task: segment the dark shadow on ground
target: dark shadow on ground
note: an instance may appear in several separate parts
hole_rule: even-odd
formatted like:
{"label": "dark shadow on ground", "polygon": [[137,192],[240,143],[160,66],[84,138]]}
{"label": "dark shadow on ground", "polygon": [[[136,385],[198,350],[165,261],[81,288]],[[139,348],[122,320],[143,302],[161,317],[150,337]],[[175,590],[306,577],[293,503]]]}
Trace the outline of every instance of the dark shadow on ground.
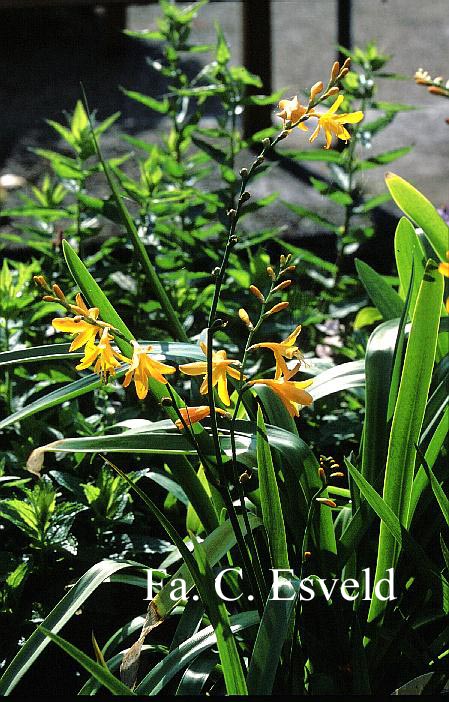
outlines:
{"label": "dark shadow on ground", "polygon": [[120,125],[130,133],[156,128],[160,116],[124,96],[119,90],[119,85],[155,96],[164,92],[165,85],[158,74],[146,65],[145,56],[158,55],[158,48],[119,34],[115,37],[106,36],[104,19],[90,8],[43,8],[31,10],[0,10],[0,44],[2,48],[2,69],[0,76],[1,129],[0,134],[0,172],[11,155],[17,163],[18,171],[32,179],[37,158],[26,151],[29,146],[48,146],[55,143],[55,134],[45,122],[45,118],[64,122],[64,111],[71,111],[81,94],[80,83],[84,85],[91,109],[98,109],[98,117],[102,119],[118,110],[122,113]]}

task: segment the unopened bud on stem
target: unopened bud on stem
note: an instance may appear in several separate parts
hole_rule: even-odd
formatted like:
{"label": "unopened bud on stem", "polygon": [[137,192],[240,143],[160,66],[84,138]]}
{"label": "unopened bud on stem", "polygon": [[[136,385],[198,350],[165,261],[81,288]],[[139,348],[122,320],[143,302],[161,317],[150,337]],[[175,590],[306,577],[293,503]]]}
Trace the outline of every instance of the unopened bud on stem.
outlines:
{"label": "unopened bud on stem", "polygon": [[66,299],[64,294],[58,284],[54,283],[52,286],[53,291],[58,298],[63,302],[65,302]]}
{"label": "unopened bud on stem", "polygon": [[340,65],[338,61],[335,61],[332,67],[330,79],[332,83],[336,80],[338,75],[340,71]]}
{"label": "unopened bud on stem", "polygon": [[286,301],[284,302],[280,302],[273,306],[270,310],[266,312],[264,316],[269,316],[277,313],[282,311],[287,308],[288,308],[290,302]]}
{"label": "unopened bud on stem", "polygon": [[244,308],[240,308],[239,311],[239,316],[242,322],[251,330],[254,328],[248,314]]}
{"label": "unopened bud on stem", "polygon": [[37,276],[33,276],[33,278],[36,284],[45,289],[48,290],[50,289],[48,284],[44,276],[42,275],[35,275]]}
{"label": "unopened bud on stem", "polygon": [[337,86],[335,86],[331,88],[323,95],[323,99],[326,98],[330,97],[339,93],[339,87]]}
{"label": "unopened bud on stem", "polygon": [[254,285],[249,286],[249,290],[262,304],[266,301],[264,296],[258,287]]}
{"label": "unopened bud on stem", "polygon": [[332,500],[328,498],[316,498],[316,501],[320,503],[321,504],[331,507],[335,507],[337,506],[335,502]]}
{"label": "unopened bud on stem", "polygon": [[296,265],[291,265],[281,271],[280,274],[280,275],[284,275],[288,273],[294,272],[296,269]]}
{"label": "unopened bud on stem", "polygon": [[294,282],[290,279],[289,279],[282,282],[275,287],[272,292],[274,293],[275,292],[283,290],[289,287]]}
{"label": "unopened bud on stem", "polygon": [[322,91],[324,86],[323,85],[322,81],[319,81],[313,85],[310,91],[310,101],[313,101],[316,96]]}

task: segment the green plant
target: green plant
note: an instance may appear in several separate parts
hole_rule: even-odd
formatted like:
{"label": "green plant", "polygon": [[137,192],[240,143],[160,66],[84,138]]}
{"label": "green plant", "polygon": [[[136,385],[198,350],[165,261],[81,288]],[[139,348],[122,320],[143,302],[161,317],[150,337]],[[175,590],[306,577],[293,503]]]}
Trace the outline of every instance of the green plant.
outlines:
{"label": "green plant", "polygon": [[333,271],[334,285],[340,279],[345,258],[354,254],[360,246],[372,239],[375,232],[371,216],[374,209],[390,199],[388,192],[372,196],[364,191],[363,176],[366,171],[392,163],[409,152],[412,146],[405,146],[370,156],[369,152],[373,147],[373,141],[380,139],[382,133],[393,121],[399,112],[415,108],[407,105],[383,101],[378,98],[378,81],[384,79],[397,80],[405,77],[385,71],[385,67],[391,57],[379,53],[376,44],[370,42],[365,49],[357,48],[353,51],[339,48],[351,61],[351,70],[345,77],[343,83],[345,98],[342,108],[346,112],[358,108],[364,113],[370,109],[380,114],[370,122],[362,121],[354,126],[352,137],[346,148],[330,151],[281,151],[286,155],[298,162],[325,162],[329,171],[329,181],[312,175],[310,182],[314,189],[342,210],[342,217],[335,223],[299,205],[286,203],[288,207],[302,218],[309,218],[319,223],[324,231],[333,232],[336,238],[337,255]]}
{"label": "green plant", "polygon": [[32,489],[25,487],[20,488],[24,495],[23,499],[13,498],[0,500],[0,516],[10,522],[28,537],[31,548],[43,552],[63,549],[76,554],[76,541],[70,533],[75,516],[86,507],[76,502],[57,502],[57,494],[50,479],[46,478],[37,483]]}
{"label": "green plant", "polygon": [[[365,315],[374,328],[370,337],[347,331],[336,365],[329,359],[324,370],[308,351],[299,324],[286,319],[294,302],[295,258],[299,256],[338,279],[338,285],[323,287],[316,276],[303,316],[313,325],[326,320],[312,309],[319,293],[335,290],[326,301],[355,309],[352,283],[332,264],[293,247],[275,263],[246,236],[242,218],[250,211],[252,181],[264,171],[266,155],[296,127],[317,122],[328,138],[346,123],[360,124],[360,114],[329,112],[325,118],[314,108],[337,93],[350,65],[333,65],[328,85],[314,84],[304,105],[294,98],[279,103],[282,126],[276,134],[262,135],[258,156],[233,179],[223,166],[234,167],[232,140],[240,149],[240,139],[229,133],[237,98],[225,40],[217,30],[216,64],[208,75],[228,86],[219,92],[228,103],[219,134],[173,127],[191,87],[181,76],[177,53],[188,46],[189,24],[198,7],[180,8],[165,1],[160,33],[166,38],[166,70],[177,71],[179,82],[166,104],[172,124],[171,140],[142,163],[140,186],[103,156],[88,112],[86,140],[92,144],[111,191],[110,198],[88,204],[98,212],[107,205],[134,249],[140,267],[128,303],[115,306],[117,279],[102,284],[107,261],[98,269],[66,240],[61,245],[69,272],[80,293],[74,298],[41,275],[34,276],[50,310],[63,308],[65,317],[53,320],[53,328],[74,334],[73,342],[14,348],[0,353],[0,367],[16,370],[18,396],[0,428],[15,432],[16,444],[3,458],[10,462],[34,446],[26,467],[37,476],[45,469],[65,493],[75,494],[76,504],[61,499],[47,476],[30,488],[20,482],[29,473],[6,477],[14,496],[0,501],[2,519],[25,534],[30,552],[58,553],[72,543],[74,514],[83,511],[89,537],[80,543],[75,584],[39,623],[1,675],[0,692],[9,694],[53,641],[90,675],[79,693],[93,695],[105,688],[115,694],[362,694],[389,693],[418,674],[428,673],[434,690],[444,685],[449,610],[447,474],[448,434],[448,328],[443,275],[449,228],[426,197],[397,175],[388,174],[387,189],[404,214],[395,232],[396,276],[383,276],[365,262],[356,261],[358,276],[372,307]],[[189,236],[204,224],[202,254],[216,263],[190,327],[183,316],[190,293],[176,294],[176,267],[153,266],[151,247],[139,238],[148,216],[158,237],[171,211],[182,262],[197,262]],[[226,154],[218,168],[226,183],[212,209],[191,219],[191,205],[201,203],[199,181],[188,187],[182,170],[165,173],[162,167],[179,152],[179,165],[186,166],[193,143],[206,137]],[[91,611],[93,657],[58,633],[106,579],[120,598],[120,622],[116,608],[99,638],[101,611]],[[14,562],[4,578],[4,606],[12,612],[33,576],[27,565]],[[36,367],[50,369],[58,363],[60,387],[21,397],[21,382],[37,379]],[[372,47],[356,58],[378,71],[383,60]],[[167,537],[175,548],[149,552],[150,538]],[[179,208],[169,199],[170,185],[188,194]],[[395,595],[390,600],[375,586],[388,575]],[[210,223],[220,218],[217,247],[208,241]],[[114,551],[120,535],[130,540],[130,550]],[[148,548],[139,551],[132,539],[135,527]],[[159,582],[148,592],[147,568]],[[141,617],[141,595],[149,599],[147,612]],[[134,295],[139,301],[134,314],[128,314]],[[183,336],[198,329],[194,343]],[[98,532],[92,548],[92,523]],[[188,288],[190,272],[180,283]]]}

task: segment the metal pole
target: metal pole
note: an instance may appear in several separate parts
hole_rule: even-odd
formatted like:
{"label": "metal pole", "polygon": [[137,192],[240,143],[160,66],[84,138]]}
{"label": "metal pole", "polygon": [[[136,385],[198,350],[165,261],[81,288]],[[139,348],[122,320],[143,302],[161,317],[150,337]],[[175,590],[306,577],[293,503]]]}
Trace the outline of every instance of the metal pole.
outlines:
{"label": "metal pole", "polygon": [[[248,94],[264,93],[269,95],[272,91],[271,8],[271,0],[243,0],[242,5],[243,35],[243,64],[251,72],[261,77],[263,88],[259,89],[249,85]],[[247,105],[243,117],[243,131],[246,138],[255,132],[270,126],[272,122],[271,112],[272,105],[265,106]]]}
{"label": "metal pole", "polygon": [[[347,49],[352,49],[352,5],[351,7],[352,0],[337,0],[337,44]],[[342,63],[346,58],[339,50],[337,57],[337,59]]]}

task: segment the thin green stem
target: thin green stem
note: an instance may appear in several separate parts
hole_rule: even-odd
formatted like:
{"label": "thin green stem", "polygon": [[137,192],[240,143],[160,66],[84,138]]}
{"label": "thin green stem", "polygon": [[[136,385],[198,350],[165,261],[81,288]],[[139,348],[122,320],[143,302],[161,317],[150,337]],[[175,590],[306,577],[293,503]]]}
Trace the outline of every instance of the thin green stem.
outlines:
{"label": "thin green stem", "polygon": [[[77,190],[76,213],[76,231],[78,239],[78,252],[81,259],[84,257],[84,243],[82,239],[81,231],[82,217],[82,211],[81,204],[79,199],[79,195],[84,191],[85,187],[85,181],[84,177],[79,180]],[[80,171],[82,171],[84,166],[83,160],[79,157],[77,157],[77,164]]]}
{"label": "thin green stem", "polygon": [[[194,433],[188,425],[177,406],[171,387],[168,385],[167,389],[173,403],[173,407],[186,432],[186,436],[197,452],[198,456],[204,467],[208,479],[220,492],[223,498],[236,538],[238,548],[241,556],[243,569],[246,581],[251,584],[253,591],[257,592],[256,586],[252,573],[251,562],[249,558],[240,524],[233,504],[228,485],[220,481],[220,477],[216,480],[213,467],[209,460],[203,453],[197,441]],[[261,613],[263,610],[263,599],[259,596],[256,603]],[[245,528],[247,532],[252,534],[252,530],[248,520],[244,520]]]}
{"label": "thin green stem", "polygon": [[[12,383],[11,374],[10,370],[5,370],[5,383],[6,387],[5,398],[5,403],[8,415],[12,413]],[[4,328],[5,350],[9,350],[10,341],[9,326],[9,321],[5,314],[4,323]]]}
{"label": "thin green stem", "polygon": [[98,158],[100,162],[116,203],[124,225],[131,239],[135,252],[139,259],[145,274],[146,278],[152,289],[170,325],[172,334],[174,338],[185,342],[189,341],[187,334],[176,313],[164,287],[160,280],[156,271],[150,260],[144,244],[138,232],[134,221],[125,205],[121,196],[114,176],[111,170],[105,161],[95,134],[86,96],[83,89],[83,95],[86,111],[89,121],[92,136]]}
{"label": "thin green stem", "polygon": [[[344,243],[349,233],[352,219],[354,212],[354,204],[351,200],[345,207],[345,213],[342,233],[337,240],[337,255],[335,263],[334,286],[337,285],[340,278],[340,271],[344,256]],[[348,148],[346,149],[345,168],[348,181],[347,192],[352,196],[354,185],[354,177],[356,170],[356,160],[355,156],[356,152],[357,136],[361,127],[359,122],[354,128]],[[360,107],[361,111],[365,114],[367,102],[366,96],[363,96]]]}

